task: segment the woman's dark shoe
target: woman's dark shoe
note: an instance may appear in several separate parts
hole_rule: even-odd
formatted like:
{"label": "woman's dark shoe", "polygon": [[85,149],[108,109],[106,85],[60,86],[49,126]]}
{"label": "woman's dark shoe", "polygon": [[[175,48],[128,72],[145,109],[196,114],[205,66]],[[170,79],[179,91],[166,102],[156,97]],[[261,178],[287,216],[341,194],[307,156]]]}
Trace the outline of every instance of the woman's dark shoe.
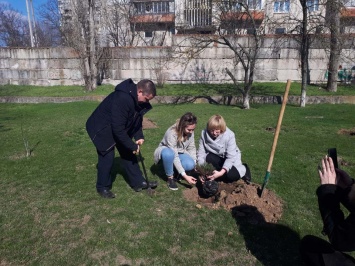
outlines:
{"label": "woman's dark shoe", "polygon": [[102,189],[104,190],[97,190],[98,194],[103,198],[112,199],[110,198],[115,198],[115,194],[111,192],[111,191],[107,189]]}
{"label": "woman's dark shoe", "polygon": [[169,189],[172,190],[178,190],[178,186],[177,186],[175,178],[168,178],[167,184]]}

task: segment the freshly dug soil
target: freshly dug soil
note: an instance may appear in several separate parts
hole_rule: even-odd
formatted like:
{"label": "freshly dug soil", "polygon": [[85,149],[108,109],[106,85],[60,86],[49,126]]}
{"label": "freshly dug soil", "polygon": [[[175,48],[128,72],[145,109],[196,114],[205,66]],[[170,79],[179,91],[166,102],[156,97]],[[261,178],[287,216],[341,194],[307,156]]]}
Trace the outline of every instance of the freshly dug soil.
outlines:
{"label": "freshly dug soil", "polygon": [[[261,224],[266,222],[271,223],[276,223],[281,218],[283,210],[283,201],[271,191],[265,188],[261,197],[258,196],[258,189],[260,189],[260,185],[254,184],[252,183],[248,185],[244,181],[240,180],[232,183],[227,183],[219,182],[219,187],[218,192],[215,196],[208,198],[203,197],[196,186],[190,189],[186,188],[183,192],[184,196],[187,200],[197,203],[196,207],[200,208],[204,206],[209,208],[216,209],[223,208],[231,212],[235,218],[242,217],[252,224]],[[156,128],[156,124],[152,121],[144,117],[143,122],[143,129]]]}
{"label": "freshly dug soil", "polygon": [[156,128],[157,128],[156,124],[152,121],[149,119],[145,117],[143,117],[143,124],[142,122],[143,129]]}
{"label": "freshly dug soil", "polygon": [[196,207],[201,208],[204,206],[209,208],[216,209],[223,208],[232,212],[232,215],[237,218],[242,217],[248,222],[252,224],[275,223],[281,218],[283,210],[283,203],[281,199],[271,191],[265,188],[261,197],[258,194],[258,190],[261,186],[253,183],[247,185],[243,180],[239,180],[232,183],[227,183],[219,182],[219,187],[218,192],[215,196],[208,198],[204,198],[196,187],[189,189],[185,189],[183,192],[184,197],[188,200],[197,203]]}

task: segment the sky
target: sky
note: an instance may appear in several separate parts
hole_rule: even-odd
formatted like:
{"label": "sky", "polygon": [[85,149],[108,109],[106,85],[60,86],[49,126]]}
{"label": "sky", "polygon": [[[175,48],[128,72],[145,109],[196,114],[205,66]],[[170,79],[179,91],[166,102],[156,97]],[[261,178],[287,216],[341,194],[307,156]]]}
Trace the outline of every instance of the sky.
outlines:
{"label": "sky", "polygon": [[[0,2],[6,2],[10,4],[13,8],[14,9],[18,10],[21,14],[26,15],[27,15],[26,2],[26,0],[0,0]],[[47,2],[47,0],[32,0],[34,11],[34,13],[38,13],[36,12],[39,6]],[[27,1],[30,3],[30,0]]]}

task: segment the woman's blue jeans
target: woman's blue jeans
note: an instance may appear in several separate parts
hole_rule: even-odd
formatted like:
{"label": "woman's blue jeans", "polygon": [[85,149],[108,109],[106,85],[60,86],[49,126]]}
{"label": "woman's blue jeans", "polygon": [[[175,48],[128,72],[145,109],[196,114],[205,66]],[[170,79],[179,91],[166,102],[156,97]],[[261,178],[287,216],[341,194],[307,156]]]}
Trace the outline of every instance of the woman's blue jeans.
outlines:
{"label": "woman's blue jeans", "polygon": [[[174,167],[173,163],[175,156],[175,154],[173,150],[169,148],[164,148],[161,152],[161,160],[163,164],[164,170],[167,176],[173,176],[174,172]],[[182,165],[185,171],[189,171],[194,169],[195,167],[195,162],[191,156],[187,154],[181,153],[183,154],[179,154],[179,158]]]}

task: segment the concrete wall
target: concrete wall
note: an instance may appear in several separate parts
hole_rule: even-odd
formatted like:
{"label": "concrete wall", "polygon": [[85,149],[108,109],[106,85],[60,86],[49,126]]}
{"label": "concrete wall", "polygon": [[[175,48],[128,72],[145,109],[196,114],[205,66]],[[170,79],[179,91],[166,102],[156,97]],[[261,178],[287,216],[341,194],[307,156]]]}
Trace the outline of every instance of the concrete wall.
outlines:
{"label": "concrete wall", "polygon": [[[131,78],[136,82],[145,77],[156,81],[159,75],[163,75],[168,83],[208,82],[215,83],[232,82],[226,73],[225,68],[233,69],[233,55],[230,49],[216,45],[212,45],[200,55],[199,59],[188,61],[181,55],[172,52],[173,47],[144,47],[122,48],[108,48],[110,52],[105,66],[103,83],[116,84],[124,79]],[[82,85],[83,81],[80,69],[80,62],[75,51],[69,48],[0,48],[0,84],[31,85],[47,86],[52,85]],[[298,82],[301,78],[297,48],[290,44],[284,47],[279,47],[275,53],[264,47],[257,63],[254,81],[278,81],[285,82],[288,78]],[[312,49],[310,53],[310,72],[311,82],[323,82],[328,60],[326,53],[321,49]],[[243,72],[240,65],[235,73],[239,79],[243,78]],[[343,68],[352,68],[351,63],[343,62]]]}
{"label": "concrete wall", "polygon": [[83,84],[80,68],[80,62],[77,58],[76,52],[69,48],[25,48],[21,49],[17,48],[0,48],[0,83],[3,84],[28,85],[37,85],[41,86],[56,85],[64,85]]}

